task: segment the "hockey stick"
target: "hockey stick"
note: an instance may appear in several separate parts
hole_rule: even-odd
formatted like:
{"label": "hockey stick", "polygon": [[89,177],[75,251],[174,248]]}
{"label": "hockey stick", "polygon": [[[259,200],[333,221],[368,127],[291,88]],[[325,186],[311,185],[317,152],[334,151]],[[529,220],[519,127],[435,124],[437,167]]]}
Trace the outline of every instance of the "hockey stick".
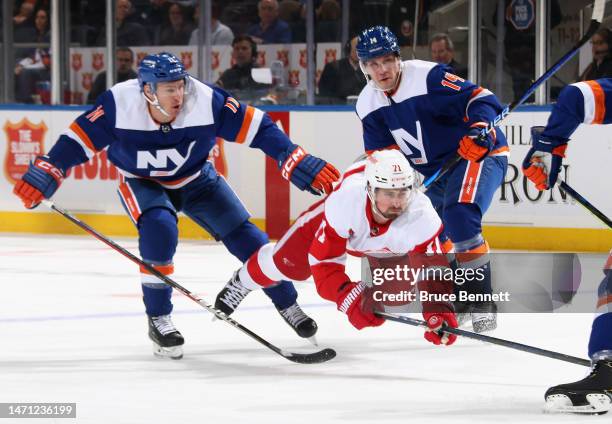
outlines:
{"label": "hockey stick", "polygon": [[[582,46],[588,42],[598,29],[603,19],[605,7],[605,0],[595,0],[593,4],[593,10],[590,24],[586,32],[580,40],[562,57],[545,72],[524,92],[522,96],[505,107],[500,114],[488,123],[487,127],[482,130],[479,137],[482,140],[486,139],[487,135],[511,112],[515,109],[531,96],[540,85],[546,81],[577,53]],[[461,156],[456,154],[445,162],[442,167],[424,181],[423,186],[427,189],[452,168],[461,160]]]}
{"label": "hockey stick", "polygon": [[559,184],[560,188],[564,190],[567,193],[590,212],[598,218],[610,228],[612,228],[612,221],[602,212],[593,205],[581,195],[577,192],[564,181],[560,181]]}
{"label": "hockey stick", "polygon": [[217,318],[227,323],[246,334],[253,339],[279,355],[293,362],[304,364],[312,364],[325,362],[331,360],[336,356],[336,352],[332,349],[328,348],[312,353],[306,354],[289,352],[275,346],[224,313],[210,305],[182,286],[150,265],[134,255],[130,252],[66,211],[54,205],[52,201],[43,199],[42,203],[49,208],[63,216],[82,229],[124,256],[136,264],[144,268],[150,273],[163,281],[170,286],[176,289],[211,313]]}
{"label": "hockey stick", "polygon": [[[568,362],[589,367],[592,365],[589,360],[576,357],[527,345],[503,339],[493,337],[460,329],[456,328],[452,328],[444,325],[441,331],[469,338],[510,348],[517,350]],[[383,312],[374,312],[380,317],[392,321],[419,327],[427,327],[426,321],[391,314]]]}

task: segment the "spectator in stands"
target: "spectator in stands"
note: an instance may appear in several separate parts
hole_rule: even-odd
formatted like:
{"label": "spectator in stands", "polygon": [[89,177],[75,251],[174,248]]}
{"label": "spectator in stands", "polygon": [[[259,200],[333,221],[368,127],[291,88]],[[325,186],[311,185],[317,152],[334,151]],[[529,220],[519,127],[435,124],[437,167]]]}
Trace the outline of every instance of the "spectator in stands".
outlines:
{"label": "spectator in stands", "polygon": [[48,12],[44,9],[39,9],[35,15],[34,24],[31,26],[20,26],[15,28],[14,35],[14,42],[36,42],[40,43],[45,42],[49,42],[49,21]]}
{"label": "spectator in stands", "polygon": [[34,10],[34,3],[31,1],[23,1],[20,6],[17,14],[13,18],[13,25],[14,31],[21,27],[33,26],[32,25]]}
{"label": "spectator in stands", "polygon": [[230,91],[239,90],[257,90],[269,87],[268,85],[258,83],[253,80],[251,73],[252,69],[257,67],[256,61],[257,59],[257,45],[251,37],[247,35],[237,35],[232,42],[232,57],[234,65],[223,72],[216,84],[225,89]]}
{"label": "spectator in stands", "polygon": [[340,6],[336,0],[323,0],[316,11],[316,17],[315,38],[316,42],[336,42],[340,40],[340,26],[339,21],[341,17],[341,10]]}
{"label": "spectator in stands", "polygon": [[345,103],[347,96],[357,96],[366,84],[366,80],[359,66],[359,62],[356,51],[357,37],[353,37],[345,47],[345,57],[341,59],[326,64],[321,75],[319,82],[319,94],[321,102],[329,102],[336,103],[340,100]]}
{"label": "spectator in stands", "polygon": [[411,21],[406,19],[401,22],[400,29],[397,35],[398,40],[398,44],[402,47],[409,46],[407,47],[412,47],[414,43],[414,29],[413,25]]}
{"label": "spectator in stands", "polygon": [[290,27],[292,43],[304,43],[306,40],[306,28],[305,21],[302,14],[303,6],[301,2],[297,0],[283,0],[279,5],[279,19],[287,23]]}
{"label": "spectator in stands", "polygon": [[26,57],[19,61],[14,70],[15,76],[15,100],[19,103],[34,103],[35,100],[33,96],[38,93],[36,87],[38,82],[50,82],[50,57],[49,50],[44,48],[38,48],[33,51],[31,56]]}
{"label": "spectator in stands", "polygon": [[[117,0],[116,7],[116,42],[117,46],[139,46],[150,45],[150,38],[148,33],[142,25],[134,22],[126,22],[126,19],[132,11],[132,6],[130,0]],[[98,36],[96,44],[102,46],[106,44],[106,33],[103,27]]]}
{"label": "spectator in stands", "polygon": [[467,79],[467,68],[457,62],[454,58],[454,46],[452,41],[448,35],[444,33],[439,33],[432,36],[429,46],[430,50],[431,60],[438,63],[447,65],[453,69],[454,73],[462,78]]}
{"label": "spectator in stands", "polygon": [[[116,84],[130,79],[137,78],[137,73],[133,70],[134,60],[134,53],[129,47],[118,47],[116,53]],[[87,100],[87,104],[93,104],[99,95],[103,93],[106,89],[106,71],[102,71],[97,76],[88,95]]]}
{"label": "spectator in stands", "polygon": [[291,31],[287,23],[278,18],[279,10],[279,5],[277,0],[260,0],[258,4],[258,14],[261,21],[257,24],[251,26],[247,32],[257,44],[291,43]]}
{"label": "spectator in stands", "polygon": [[193,30],[193,25],[187,21],[185,10],[179,3],[172,3],[168,9],[167,17],[163,25],[157,28],[154,39],[154,44],[159,46],[176,45],[187,45]]}
{"label": "spectator in stands", "polygon": [[591,40],[593,60],[587,67],[579,78],[579,81],[584,81],[602,78],[612,77],[612,57],[609,49],[609,45],[612,40],[611,38],[612,32],[607,28],[600,28],[593,36]]}
{"label": "spectator in stands", "polygon": [[[234,38],[234,35],[231,29],[220,21],[219,22],[220,10],[219,4],[213,3],[211,9],[211,45],[231,45]],[[191,34],[189,41],[189,45],[197,45],[199,37],[199,28],[195,28]],[[199,6],[196,6],[194,13],[194,20],[197,26],[198,25],[199,19]]]}

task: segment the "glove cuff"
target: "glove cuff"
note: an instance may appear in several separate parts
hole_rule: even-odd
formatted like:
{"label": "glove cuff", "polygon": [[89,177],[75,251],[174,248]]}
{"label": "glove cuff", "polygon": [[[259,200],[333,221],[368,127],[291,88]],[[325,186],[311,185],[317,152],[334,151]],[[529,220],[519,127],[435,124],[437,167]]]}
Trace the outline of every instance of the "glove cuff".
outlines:
{"label": "glove cuff", "polygon": [[[561,146],[566,146],[568,141],[560,138],[543,135],[545,128],[544,126],[535,126],[531,128],[532,144],[533,149],[536,150],[551,153],[556,149]],[[563,157],[563,154],[558,155]]]}
{"label": "glove cuff", "polygon": [[342,302],[338,304],[338,310],[342,313],[347,314],[352,305],[355,301],[362,293],[366,286],[362,281],[358,283],[351,283],[352,288],[348,290],[348,294],[342,298]]}
{"label": "glove cuff", "polygon": [[278,162],[282,177],[286,180],[290,182],[293,172],[299,163],[306,157],[306,153],[300,146],[295,144],[291,144],[289,148],[280,154],[278,158]]}

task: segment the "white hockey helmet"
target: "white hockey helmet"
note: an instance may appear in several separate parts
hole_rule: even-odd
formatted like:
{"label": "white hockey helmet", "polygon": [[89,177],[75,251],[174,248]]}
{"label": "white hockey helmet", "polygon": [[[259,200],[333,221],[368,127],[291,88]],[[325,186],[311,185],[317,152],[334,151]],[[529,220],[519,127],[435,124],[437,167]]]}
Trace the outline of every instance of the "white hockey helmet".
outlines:
{"label": "white hockey helmet", "polygon": [[398,150],[381,150],[373,153],[366,158],[365,176],[371,191],[377,188],[386,189],[394,189],[407,188],[411,189],[415,183],[415,173],[410,164],[403,154]]}

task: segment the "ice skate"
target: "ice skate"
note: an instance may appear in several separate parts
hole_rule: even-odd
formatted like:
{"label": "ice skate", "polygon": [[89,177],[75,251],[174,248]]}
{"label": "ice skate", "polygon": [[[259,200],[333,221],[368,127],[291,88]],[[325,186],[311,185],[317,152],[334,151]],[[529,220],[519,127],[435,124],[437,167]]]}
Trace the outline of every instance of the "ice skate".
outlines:
{"label": "ice skate", "polygon": [[232,314],[243,300],[252,290],[244,286],[241,282],[237,270],[225,286],[218,294],[215,301],[215,308],[220,310],[228,316]]}
{"label": "ice skate", "polygon": [[153,347],[154,355],[158,357],[177,359],[181,359],[183,355],[182,345],[184,344],[184,339],[180,332],[175,327],[171,320],[170,315],[161,315],[163,316],[148,317],[149,331],[149,337],[153,342]]}
{"label": "ice skate", "polygon": [[557,412],[591,414],[604,414],[612,408],[612,360],[601,360],[596,362],[590,374],[583,379],[573,383],[563,384],[549,388],[545,394],[546,405],[545,408],[547,412]]}
{"label": "ice skate", "polygon": [[497,305],[493,302],[454,302],[454,306],[459,326],[467,325],[470,320],[472,324],[473,331],[477,333],[481,333],[495,330],[497,326]]}
{"label": "ice skate", "polygon": [[285,309],[277,309],[279,313],[287,323],[300,337],[307,339],[316,346],[318,345],[315,336],[318,329],[316,322],[311,318],[305,314],[298,304],[296,303]]}

